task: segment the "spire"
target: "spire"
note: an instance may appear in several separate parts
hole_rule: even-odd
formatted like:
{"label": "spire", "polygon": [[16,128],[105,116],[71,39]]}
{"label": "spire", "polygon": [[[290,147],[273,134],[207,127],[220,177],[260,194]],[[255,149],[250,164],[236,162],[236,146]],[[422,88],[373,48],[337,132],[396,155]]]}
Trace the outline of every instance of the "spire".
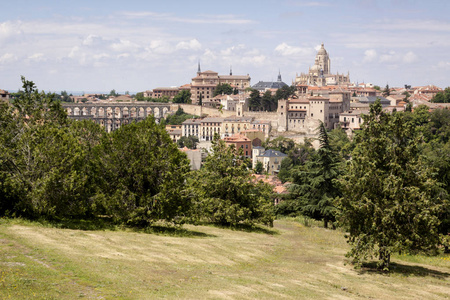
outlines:
{"label": "spire", "polygon": [[232,74],[232,66],[230,64],[230,77]]}
{"label": "spire", "polygon": [[279,68],[279,72],[278,76],[277,81],[280,82],[282,81],[281,77],[281,73]]}
{"label": "spire", "polygon": [[198,64],[198,69],[197,73],[200,73],[201,72],[200,61],[199,59]]}

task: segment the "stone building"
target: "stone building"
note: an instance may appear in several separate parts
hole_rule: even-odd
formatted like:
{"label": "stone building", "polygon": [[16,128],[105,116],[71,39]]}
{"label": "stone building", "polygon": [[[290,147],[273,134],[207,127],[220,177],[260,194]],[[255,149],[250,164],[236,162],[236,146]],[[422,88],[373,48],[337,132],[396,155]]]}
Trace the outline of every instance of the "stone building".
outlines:
{"label": "stone building", "polygon": [[198,68],[197,76],[192,79],[190,91],[191,91],[191,96],[192,104],[198,104],[201,96],[202,100],[208,101],[212,98],[217,85],[222,84],[228,84],[237,89],[238,91],[243,92],[246,88],[250,87],[250,75],[232,75],[232,71],[230,69],[230,75],[220,75],[216,72],[208,70],[208,71],[201,72],[200,65],[199,63]]}
{"label": "stone building", "polygon": [[184,136],[188,137],[192,135],[192,136],[196,136],[200,141],[200,135],[201,119],[188,119],[182,123],[182,136]]}
{"label": "stone building", "polygon": [[0,89],[0,99],[1,101],[5,101],[8,102],[10,98],[10,96],[9,92],[4,90]]}
{"label": "stone building", "polygon": [[252,88],[257,90],[261,92],[264,92],[268,90],[276,90],[284,87],[285,86],[289,86],[281,80],[281,74],[279,71],[278,77],[276,82],[269,81],[271,82],[260,81],[254,85],[253,84]]}
{"label": "stone building", "polygon": [[300,94],[297,99],[281,100],[278,101],[278,132],[289,131],[308,133],[314,133],[322,121],[327,129],[333,129],[339,124],[339,114],[350,109],[350,92],[348,91],[336,89],[325,94],[321,95],[308,96],[308,93]]}
{"label": "stone building", "polygon": [[239,134],[240,132],[251,128],[251,124],[254,118],[252,117],[243,117],[231,116],[233,117],[228,117],[224,119],[223,124],[223,128],[222,132],[224,137],[233,136],[231,135]]}
{"label": "stone building", "polygon": [[257,161],[261,161],[262,162],[264,169],[267,172],[271,175],[277,175],[281,167],[281,161],[288,156],[282,152],[270,149],[266,150],[261,147],[257,147],[253,151],[253,156],[252,161],[253,169],[255,169]]}
{"label": "stone building", "polygon": [[153,89],[152,93],[150,97],[155,98],[157,98],[168,97],[169,99],[173,99],[179,92],[181,90],[177,87],[160,87]]}
{"label": "stone building", "polygon": [[225,118],[215,117],[207,117],[201,120],[200,132],[200,136],[199,140],[202,141],[212,141],[214,138],[215,134],[221,135],[221,130],[224,119]]}
{"label": "stone building", "polygon": [[308,73],[301,73],[300,76],[296,76],[295,81],[295,85],[327,86],[330,85],[346,85],[350,84],[349,74],[346,75],[337,73],[332,75],[331,70],[331,61],[327,52],[324,47],[323,42],[318,52],[315,59],[314,65],[310,67]]}
{"label": "stone building", "polygon": [[243,151],[244,156],[248,158],[252,158],[252,143],[251,139],[243,135],[237,134],[234,135],[229,137],[225,137],[224,140],[227,145],[235,145],[236,150],[242,149]]}

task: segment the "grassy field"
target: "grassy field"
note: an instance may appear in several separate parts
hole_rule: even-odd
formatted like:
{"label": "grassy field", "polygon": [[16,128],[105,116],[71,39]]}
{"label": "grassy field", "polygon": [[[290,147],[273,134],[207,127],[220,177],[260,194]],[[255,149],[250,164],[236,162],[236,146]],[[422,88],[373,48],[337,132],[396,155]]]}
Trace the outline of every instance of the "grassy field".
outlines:
{"label": "grassy field", "polygon": [[450,255],[442,255],[437,257],[415,256],[394,256],[393,261],[394,271],[387,275],[370,269],[355,270],[348,262],[344,255],[348,249],[342,232],[310,227],[288,220],[277,220],[273,229],[248,232],[205,226],[185,226],[183,231],[152,233],[127,230],[84,230],[62,229],[22,221],[0,220],[0,299],[73,299],[77,298],[98,299],[424,299],[450,299]]}

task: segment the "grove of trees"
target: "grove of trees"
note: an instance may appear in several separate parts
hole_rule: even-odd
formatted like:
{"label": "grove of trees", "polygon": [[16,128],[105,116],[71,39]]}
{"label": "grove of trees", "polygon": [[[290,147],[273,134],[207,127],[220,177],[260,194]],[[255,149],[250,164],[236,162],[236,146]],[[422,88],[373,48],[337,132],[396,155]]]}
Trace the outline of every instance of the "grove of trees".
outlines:
{"label": "grove of trees", "polygon": [[303,215],[323,221],[325,228],[330,222],[333,228],[339,226],[345,230],[351,248],[348,255],[358,267],[368,259],[375,257],[379,259],[378,267],[387,271],[390,267],[390,258],[393,253],[413,253],[424,252],[428,254],[436,254],[440,246],[449,249],[450,217],[449,193],[450,165],[450,110],[440,108],[430,113],[427,106],[419,106],[412,112],[384,112],[378,100],[371,108],[370,113],[363,117],[364,121],[361,131],[355,133],[355,138],[351,141],[341,129],[327,132],[320,126],[320,146],[318,150],[313,150],[308,141],[299,145],[283,138],[266,141],[266,146],[285,151],[289,156],[282,162],[279,176],[281,180],[289,182],[289,192],[281,203],[276,206],[276,213],[280,215]]}
{"label": "grove of trees", "polygon": [[250,93],[249,108],[255,111],[276,111],[278,106],[278,100],[283,99],[287,99],[294,95],[295,90],[295,86],[284,86],[276,91],[274,96],[271,91],[267,91],[261,96],[259,91],[254,89],[250,89]]}
{"label": "grove of trees", "polygon": [[70,121],[60,103],[60,98],[37,90],[33,82],[22,79],[24,89],[12,104],[0,102],[0,216],[21,217],[56,221],[67,220],[93,220],[100,219],[117,224],[144,227],[162,221],[177,224],[188,222],[209,222],[231,226],[261,224],[271,224],[274,217],[271,196],[271,188],[265,184],[253,182],[248,169],[241,159],[235,159],[235,152],[218,141],[202,170],[191,173],[188,158],[169,137],[163,123],[158,125],[152,117],[137,123],[132,123],[110,133],[91,121]]}
{"label": "grove of trees", "polygon": [[431,102],[436,103],[450,103],[450,87],[446,87],[443,92],[440,92],[435,95],[431,100]]}

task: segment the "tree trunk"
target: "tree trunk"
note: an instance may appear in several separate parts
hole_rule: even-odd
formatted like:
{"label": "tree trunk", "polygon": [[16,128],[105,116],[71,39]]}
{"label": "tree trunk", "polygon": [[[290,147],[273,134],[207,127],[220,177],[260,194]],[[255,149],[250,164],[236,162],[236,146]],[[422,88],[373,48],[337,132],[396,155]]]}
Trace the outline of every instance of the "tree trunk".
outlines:
{"label": "tree trunk", "polygon": [[381,261],[379,267],[380,269],[385,271],[389,271],[390,265],[390,252],[384,247],[380,247],[379,252],[379,260]]}
{"label": "tree trunk", "polygon": [[324,224],[324,228],[328,228],[328,218],[325,217],[323,220]]}

